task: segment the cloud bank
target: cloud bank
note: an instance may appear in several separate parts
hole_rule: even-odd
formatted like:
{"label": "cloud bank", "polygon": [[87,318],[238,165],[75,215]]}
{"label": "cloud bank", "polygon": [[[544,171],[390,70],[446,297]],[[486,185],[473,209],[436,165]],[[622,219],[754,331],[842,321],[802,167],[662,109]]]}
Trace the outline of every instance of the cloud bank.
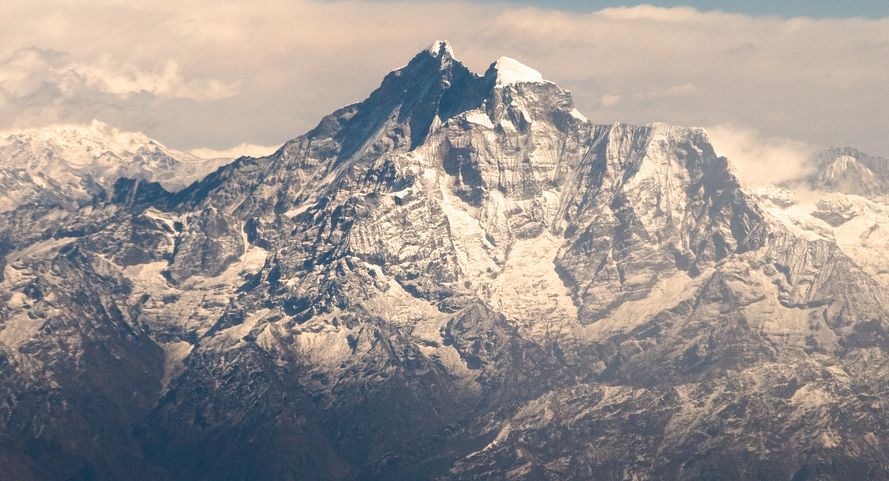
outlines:
{"label": "cloud bank", "polygon": [[84,122],[96,117],[124,129],[142,130],[176,148],[226,148],[238,143],[273,145],[305,132],[330,110],[365,97],[388,71],[399,66],[435,38],[447,38],[455,45],[457,55],[478,72],[502,54],[517,58],[573,92],[578,108],[593,121],[644,123],[660,121],[683,125],[730,125],[760,131],[765,137],[798,139],[806,145],[853,145],[876,154],[889,155],[889,68],[889,19],[787,19],[647,6],[608,9],[591,13],[573,13],[489,3],[458,2],[286,0],[161,2],[140,0],[46,0],[6,6],[0,28],[0,129],[56,122]]}
{"label": "cloud bank", "polygon": [[718,155],[724,156],[730,159],[738,177],[745,185],[754,186],[780,183],[801,178],[813,172],[811,160],[818,148],[801,141],[767,135],[755,129],[728,125],[717,125],[706,129]]}

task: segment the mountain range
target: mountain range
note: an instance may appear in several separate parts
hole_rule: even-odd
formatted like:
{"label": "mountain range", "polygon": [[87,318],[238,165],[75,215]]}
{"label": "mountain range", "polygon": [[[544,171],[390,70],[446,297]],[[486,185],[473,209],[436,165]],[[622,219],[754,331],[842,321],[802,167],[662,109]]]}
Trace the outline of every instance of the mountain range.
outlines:
{"label": "mountain range", "polygon": [[570,93],[514,59],[501,57],[480,75],[462,65],[447,42],[438,41],[384,78],[367,99],[335,111],[267,157],[206,160],[175,151],[155,141],[102,125],[0,133],[0,367],[0,468],[11,480],[85,480],[788,480],[889,479],[889,418],[884,400],[889,384],[889,267],[887,243],[889,161],[848,149],[828,149],[812,160],[814,174],[786,185],[749,188],[740,182],[727,158],[718,156],[705,130],[665,125],[593,124],[575,108]]}

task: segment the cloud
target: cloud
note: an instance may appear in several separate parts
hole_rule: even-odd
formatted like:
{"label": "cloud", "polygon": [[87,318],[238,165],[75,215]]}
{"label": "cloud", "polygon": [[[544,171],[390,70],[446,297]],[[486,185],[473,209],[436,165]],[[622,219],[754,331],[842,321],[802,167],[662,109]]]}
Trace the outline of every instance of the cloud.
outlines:
{"label": "cloud", "polygon": [[0,60],[0,92],[8,100],[32,97],[45,89],[55,89],[60,96],[71,95],[87,89],[99,94],[108,93],[125,99],[133,94],[146,94],[163,98],[173,98],[209,101],[231,97],[237,93],[237,82],[226,83],[213,79],[186,79],[182,74],[179,64],[174,60],[168,60],[155,71],[147,71],[132,67],[116,66],[106,57],[98,59],[98,63],[73,62],[64,52],[29,47],[15,51],[5,59]]}
{"label": "cloud", "polygon": [[756,129],[729,125],[719,125],[706,128],[717,154],[728,158],[742,184],[750,186],[777,184],[787,181],[798,179],[812,173],[813,166],[811,160],[818,148],[805,142],[784,138],[766,135]]}
{"label": "cloud", "polygon": [[663,88],[641,92],[629,93],[616,93],[606,94],[601,97],[601,106],[606,108],[615,106],[622,102],[646,103],[689,96],[698,92],[698,87],[692,82],[687,82],[682,84],[673,85]]}
{"label": "cloud", "polygon": [[125,98],[135,94],[148,94],[162,98],[187,99],[202,101],[210,101],[228,98],[237,94],[239,82],[235,81],[228,83],[213,79],[187,79],[183,77],[179,64],[174,60],[167,60],[157,71],[144,71],[137,69],[124,70],[107,64],[107,59],[103,65],[75,64],[62,67],[81,76],[91,88]]}
{"label": "cloud", "polygon": [[774,137],[795,138],[812,143],[854,145],[877,154],[889,154],[886,134],[889,130],[889,19],[789,19],[700,11],[692,8],[622,7],[584,14],[515,6],[506,2],[430,1],[285,0],[160,2],[144,0],[44,0],[40,2],[18,2],[4,9],[0,28],[0,58],[10,58],[32,46],[45,58],[17,58],[27,68],[0,65],[0,128],[15,124],[99,118],[127,129],[143,130],[177,148],[225,148],[236,141],[269,146],[308,131],[325,113],[365,97],[385,75],[436,38],[448,38],[468,66],[479,72],[501,54],[517,58],[573,92],[578,108],[593,121],[643,123],[662,121],[682,125],[750,125]]}
{"label": "cloud", "polygon": [[217,149],[203,148],[191,149],[189,153],[205,159],[225,158],[234,159],[242,156],[261,157],[269,155],[275,152],[281,145],[268,146],[264,146],[242,143],[226,149]]}
{"label": "cloud", "polygon": [[29,47],[18,50],[0,60],[0,128],[29,127],[60,123],[86,122],[94,118],[104,118],[125,117],[132,111],[151,113],[159,101],[211,102],[232,97],[237,94],[238,82],[228,83],[213,79],[185,78],[177,62],[168,60],[155,70],[146,70],[114,64],[106,57],[95,59],[94,63],[73,60],[67,52]]}
{"label": "cloud", "polygon": [[0,93],[4,98],[32,96],[42,88],[44,82],[50,75],[53,57],[57,57],[59,53],[30,48],[19,50],[0,63]]}

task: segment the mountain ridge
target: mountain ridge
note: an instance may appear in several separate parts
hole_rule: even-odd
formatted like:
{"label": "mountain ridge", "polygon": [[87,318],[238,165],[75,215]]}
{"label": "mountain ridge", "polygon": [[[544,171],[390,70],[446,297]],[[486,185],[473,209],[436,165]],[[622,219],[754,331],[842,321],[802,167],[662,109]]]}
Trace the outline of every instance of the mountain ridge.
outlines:
{"label": "mountain ridge", "polygon": [[37,129],[22,129],[0,132],[0,184],[6,189],[0,200],[0,209],[11,210],[25,203],[40,203],[50,206],[57,204],[73,206],[90,202],[91,198],[111,190],[113,184],[119,177],[130,177],[159,182],[170,190],[182,189],[228,161],[228,159],[205,159],[170,148],[140,133],[122,131],[94,119],[89,125],[58,125]]}
{"label": "mountain ridge", "polygon": [[726,158],[717,155],[702,128],[592,124],[577,111],[568,92],[534,74],[500,76],[494,65],[479,76],[458,62],[449,43],[437,42],[387,77],[367,99],[336,111],[268,157],[237,159],[177,193],[145,180],[120,179],[109,197],[72,209],[24,205],[0,215],[4,229],[0,305],[0,367],[6,379],[0,410],[0,463],[24,479],[300,479],[309,473],[319,479],[788,479],[889,479],[882,437],[889,434],[881,393],[889,372],[889,303],[876,268],[828,236],[812,236],[797,228],[766,194],[744,190]]}

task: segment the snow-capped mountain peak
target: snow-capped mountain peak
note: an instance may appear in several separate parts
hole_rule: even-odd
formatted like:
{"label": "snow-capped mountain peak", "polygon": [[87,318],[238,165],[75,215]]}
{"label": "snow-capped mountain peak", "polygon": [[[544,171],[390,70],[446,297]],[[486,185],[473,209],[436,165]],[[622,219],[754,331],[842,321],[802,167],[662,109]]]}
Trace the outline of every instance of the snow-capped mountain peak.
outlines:
{"label": "snow-capped mountain peak", "polygon": [[24,203],[35,202],[50,204],[75,204],[87,201],[103,189],[108,189],[120,176],[160,182],[167,190],[178,190],[199,179],[222,164],[227,163],[230,159],[206,159],[168,147],[142,133],[122,130],[97,120],[86,124],[61,124],[38,128],[17,129],[0,132],[0,184],[5,189],[0,201],[0,210],[10,210]]}
{"label": "snow-capped mountain peak", "polygon": [[[145,149],[155,149],[177,157],[184,161],[196,161],[200,159],[192,155],[169,148],[139,132],[123,131],[96,119],[86,124],[57,124],[39,128],[13,129],[0,132],[0,146],[6,147],[13,144],[28,145],[35,149],[43,148],[52,149],[54,157],[73,165],[86,165],[105,154],[123,155]],[[0,162],[9,162],[4,157]]]}
{"label": "snow-capped mountain peak", "polygon": [[456,59],[452,46],[447,40],[437,40],[432,42],[426,50],[428,52],[434,57],[440,57],[447,56],[451,58]]}
{"label": "snow-capped mountain peak", "polygon": [[808,187],[817,190],[838,192],[868,196],[885,196],[889,191],[889,159],[868,155],[856,149],[846,147],[844,148],[829,148],[817,154],[812,161],[816,171],[804,180]]}
{"label": "snow-capped mountain peak", "polygon": [[[889,380],[889,302],[881,282],[889,282],[884,252],[886,206],[833,194],[811,202],[778,192],[749,195],[701,128],[591,124],[574,107],[570,94],[515,60],[500,58],[481,76],[454,59],[449,44],[438,41],[385,79],[364,101],[342,107],[268,157],[238,159],[175,195],[142,182],[117,182],[112,197],[94,197],[87,208],[50,211],[32,203],[0,217],[0,440],[0,468],[60,466],[46,475],[12,477],[45,481],[80,479],[200,479],[437,480],[740,479],[812,480],[889,479],[885,393]],[[172,157],[160,144],[99,126],[94,151],[110,154],[72,166],[56,153],[79,149],[90,132],[58,133],[61,145],[16,137],[5,147],[24,161],[64,166],[57,171],[90,181],[90,166],[143,165],[148,153]],[[880,175],[882,162],[847,153]]]}
{"label": "snow-capped mountain peak", "polygon": [[540,83],[545,81],[541,73],[534,69],[510,57],[502,56],[493,63],[491,68],[496,72],[496,87],[502,87],[519,83]]}

